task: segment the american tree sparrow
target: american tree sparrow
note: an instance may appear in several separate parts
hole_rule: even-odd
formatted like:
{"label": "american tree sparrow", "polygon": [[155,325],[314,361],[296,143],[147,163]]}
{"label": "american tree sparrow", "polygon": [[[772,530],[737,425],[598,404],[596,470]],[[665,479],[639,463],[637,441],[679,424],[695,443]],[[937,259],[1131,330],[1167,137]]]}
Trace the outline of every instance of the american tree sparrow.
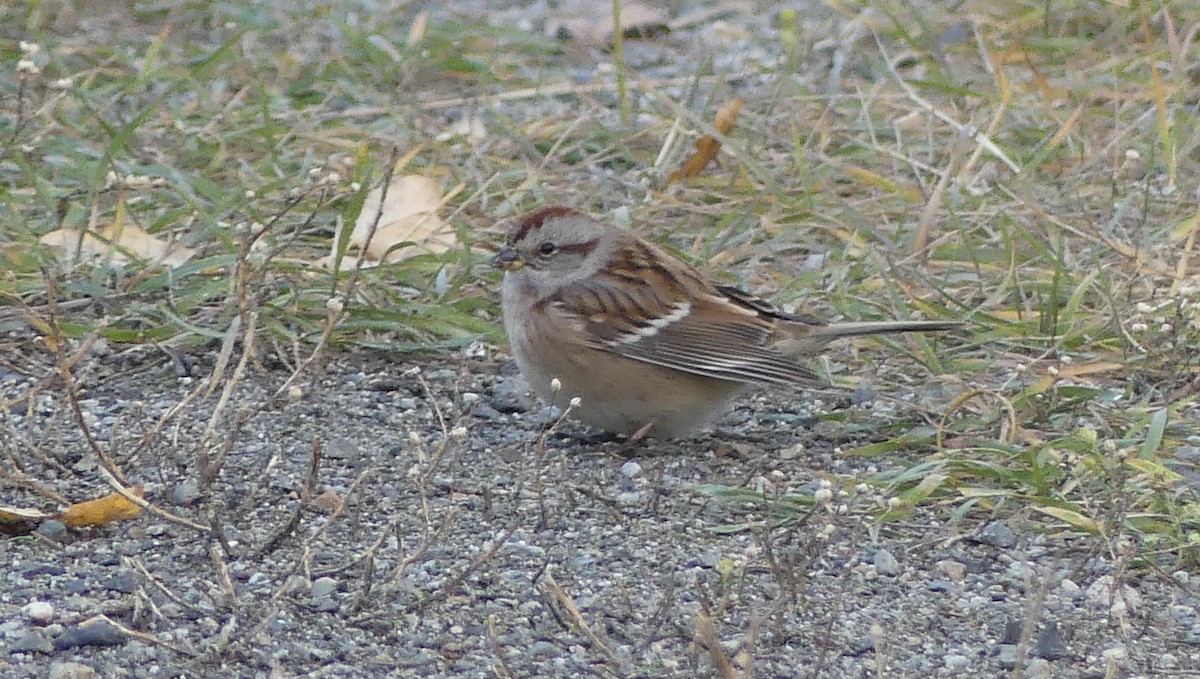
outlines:
{"label": "american tree sparrow", "polygon": [[617,433],[676,438],[703,427],[723,413],[730,400],[749,385],[817,383],[818,377],[796,361],[837,338],[885,333],[948,330],[962,325],[952,321],[914,321],[825,323],[817,319],[785,313],[765,301],[735,287],[719,284],[687,263],[626,230],[562,206],[539,209],[516,222],[492,264],[504,270],[502,302],[504,324],[518,368],[542,399],[563,407],[577,396],[581,404],[572,412],[583,422]]}

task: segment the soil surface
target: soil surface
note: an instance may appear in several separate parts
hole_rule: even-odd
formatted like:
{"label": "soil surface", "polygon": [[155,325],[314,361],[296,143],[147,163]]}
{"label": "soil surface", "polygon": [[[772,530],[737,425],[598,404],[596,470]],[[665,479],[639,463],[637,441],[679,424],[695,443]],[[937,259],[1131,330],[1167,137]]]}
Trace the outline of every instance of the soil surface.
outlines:
{"label": "soil surface", "polygon": [[[155,506],[209,529],[202,531],[153,513],[84,531],[45,521],[36,532],[0,540],[4,572],[0,600],[0,676],[91,676],[170,676],[751,677],[755,677],[1011,676],[1079,677],[1195,676],[1200,669],[1197,585],[1184,573],[1147,573],[1096,540],[1034,531],[1011,512],[990,515],[977,508],[956,518],[949,508],[923,508],[904,521],[881,523],[872,518],[891,496],[866,482],[905,459],[894,454],[867,460],[842,453],[887,427],[923,425],[915,408],[817,401],[812,394],[772,392],[746,397],[714,433],[688,441],[609,442],[570,422],[551,428],[556,415],[526,396],[507,359],[483,346],[438,359],[337,352],[318,378],[300,380],[271,405],[290,372],[276,362],[249,367],[206,435],[222,392],[196,398],[155,432],[160,420],[210,374],[217,355],[168,356],[153,348],[121,349],[99,344],[77,366],[79,416],[45,355],[26,351],[0,369],[0,400],[35,394],[4,413],[4,472],[82,500],[109,492],[80,424]],[[43,494],[5,484],[5,504],[53,510]]]}

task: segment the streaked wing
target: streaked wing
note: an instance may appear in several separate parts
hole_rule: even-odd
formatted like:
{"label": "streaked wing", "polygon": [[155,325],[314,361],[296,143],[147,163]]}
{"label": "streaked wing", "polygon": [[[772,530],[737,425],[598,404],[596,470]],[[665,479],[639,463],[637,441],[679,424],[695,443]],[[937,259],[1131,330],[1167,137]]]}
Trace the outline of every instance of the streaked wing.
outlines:
{"label": "streaked wing", "polygon": [[687,272],[693,277],[681,282],[691,288],[686,300],[666,298],[661,291],[679,288],[650,282],[663,271],[651,269],[639,272],[639,276],[622,276],[618,279],[581,282],[569,286],[554,297],[552,304],[559,312],[568,314],[581,323],[590,345],[629,358],[698,375],[736,382],[790,384],[819,381],[816,375],[771,347],[771,339],[775,321],[753,306],[733,302],[694,271]]}

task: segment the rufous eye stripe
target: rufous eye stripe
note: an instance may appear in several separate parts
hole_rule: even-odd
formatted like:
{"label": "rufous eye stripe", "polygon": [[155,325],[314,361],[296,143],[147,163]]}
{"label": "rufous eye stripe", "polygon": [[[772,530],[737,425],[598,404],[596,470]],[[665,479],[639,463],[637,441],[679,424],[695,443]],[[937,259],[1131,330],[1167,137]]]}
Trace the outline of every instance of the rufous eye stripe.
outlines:
{"label": "rufous eye stripe", "polygon": [[540,228],[546,220],[573,215],[583,216],[579,211],[565,206],[549,206],[533,212],[523,217],[515,228],[511,230],[507,241],[509,245],[513,245],[522,240],[530,231]]}

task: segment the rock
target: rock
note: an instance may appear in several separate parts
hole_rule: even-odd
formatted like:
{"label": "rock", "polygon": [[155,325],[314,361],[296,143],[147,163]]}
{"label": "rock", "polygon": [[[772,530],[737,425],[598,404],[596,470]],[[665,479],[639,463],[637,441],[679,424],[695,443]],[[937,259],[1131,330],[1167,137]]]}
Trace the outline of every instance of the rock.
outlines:
{"label": "rock", "polygon": [[311,596],[315,599],[321,599],[329,597],[337,590],[338,584],[336,579],[329,577],[322,577],[315,580],[310,591]]}
{"label": "rock", "polygon": [[965,577],[966,572],[966,568],[965,564],[953,560],[948,559],[938,561],[936,565],[938,571],[947,577],[946,578],[954,582],[962,582]]}
{"label": "rock", "polygon": [[200,499],[200,491],[199,482],[194,479],[186,479],[174,485],[171,492],[171,502],[176,505],[181,506],[190,505],[196,502]]}
{"label": "rock", "polygon": [[504,415],[489,403],[485,401],[477,401],[474,405],[471,411],[472,415],[477,418],[487,420],[496,420]]}
{"label": "rock", "polygon": [[1012,644],[1002,644],[997,647],[997,661],[1001,668],[1008,670],[1012,669],[1016,666],[1017,652],[1017,647]]}
{"label": "rock", "polygon": [[501,413],[522,413],[531,410],[535,404],[535,400],[531,397],[529,384],[520,375],[514,375],[500,380],[493,389],[491,400],[492,406]]}
{"label": "rock", "polygon": [[943,663],[947,670],[956,673],[967,668],[971,662],[969,658],[960,654],[948,654],[943,656]]}
{"label": "rock", "polygon": [[137,574],[132,571],[126,570],[120,570],[106,581],[104,586],[109,590],[127,594],[135,592],[138,588],[140,579]]}
{"label": "rock", "polygon": [[1034,656],[1048,660],[1056,660],[1066,657],[1069,653],[1058,624],[1049,620],[1038,635],[1033,654]]}
{"label": "rock", "polygon": [[8,647],[10,652],[15,653],[49,653],[54,650],[54,645],[44,630],[35,628],[24,631],[11,642]]}
{"label": "rock", "polygon": [[22,607],[22,611],[30,620],[39,625],[46,625],[53,619],[54,613],[53,607],[50,603],[42,601],[33,601]]}
{"label": "rock", "polygon": [[1016,534],[1012,529],[1002,522],[995,521],[984,527],[975,537],[978,542],[999,548],[1006,549],[1014,547],[1017,542]]}
{"label": "rock", "polygon": [[1142,601],[1140,593],[1135,589],[1123,583],[1118,587],[1112,575],[1105,575],[1096,579],[1086,590],[1086,599],[1088,604],[1096,608],[1102,608],[1107,607],[1112,614],[1124,614],[1137,611],[1141,606]]}
{"label": "rock", "polygon": [[36,530],[37,533],[46,538],[56,542],[61,542],[65,540],[67,536],[67,527],[62,521],[55,519],[49,519],[41,522]]}
{"label": "rock", "polygon": [[624,476],[630,478],[640,475],[642,471],[642,467],[635,460],[628,460],[620,467],[620,473]]}
{"label": "rock", "polygon": [[900,570],[900,565],[893,555],[887,549],[879,549],[875,554],[872,561],[878,573],[887,576],[894,576],[898,574]]}
{"label": "rock", "polygon": [[1069,579],[1064,579],[1060,584],[1060,589],[1063,595],[1064,596],[1071,599],[1078,599],[1082,594],[1082,590],[1076,583]]}
{"label": "rock", "polygon": [[125,635],[114,623],[101,615],[90,619],[77,626],[67,629],[64,633],[54,640],[54,649],[63,650],[83,646],[113,646],[123,644],[127,639]]}

